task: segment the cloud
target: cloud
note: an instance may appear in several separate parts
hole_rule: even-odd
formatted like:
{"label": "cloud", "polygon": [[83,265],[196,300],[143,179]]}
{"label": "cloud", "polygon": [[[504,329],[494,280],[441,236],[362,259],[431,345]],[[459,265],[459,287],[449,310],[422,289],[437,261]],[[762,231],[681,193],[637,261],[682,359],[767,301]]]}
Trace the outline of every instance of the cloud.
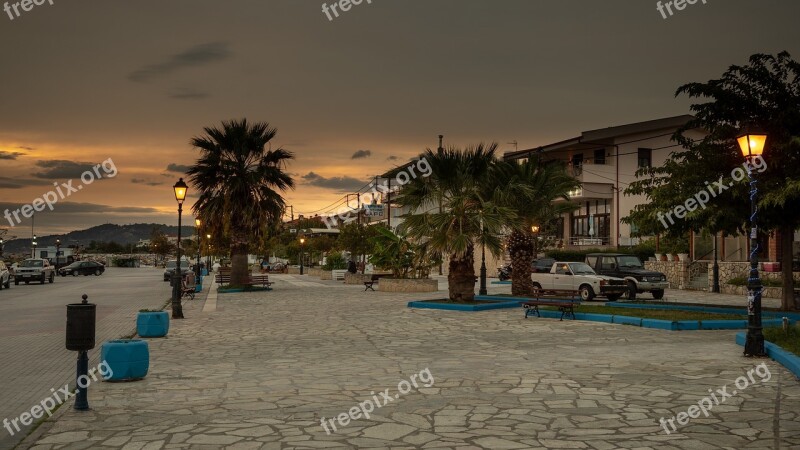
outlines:
{"label": "cloud", "polygon": [[159,182],[149,181],[144,179],[138,178],[133,178],[132,180],[131,178],[131,183],[136,184],[143,184],[149,186],[157,186],[165,184],[163,182]]}
{"label": "cloud", "polygon": [[387,160],[391,161],[398,160],[399,158],[399,157],[392,155],[388,157]]}
{"label": "cloud", "polygon": [[19,146],[16,148],[21,149],[31,151],[35,150],[35,148],[28,146]]}
{"label": "cloud", "polygon": [[351,159],[355,159],[366,158],[370,157],[373,153],[369,150],[357,150],[351,157]]}
{"label": "cloud", "polygon": [[62,179],[79,178],[83,173],[87,171],[91,172],[95,164],[88,162],[76,162],[64,160],[44,160],[36,162],[36,166],[46,170],[32,174],[34,177],[45,179]]}
{"label": "cloud", "polygon": [[308,185],[334,190],[338,192],[356,191],[364,186],[365,182],[351,177],[337,177],[325,178],[313,172],[307,174],[300,177],[305,180]]}
{"label": "cloud", "polygon": [[128,76],[129,80],[136,82],[146,82],[184,68],[196,67],[228,59],[232,54],[227,43],[221,42],[214,42],[195,46],[178,54],[173,55],[162,62],[148,65],[134,71]]}
{"label": "cloud", "polygon": [[29,186],[40,186],[47,185],[50,183],[37,180],[20,178],[0,177],[0,188],[9,189],[18,189]]}
{"label": "cloud", "polygon": [[18,156],[22,156],[25,154],[21,152],[14,152],[0,151],[0,160],[16,160]]}
{"label": "cloud", "polygon": [[[54,210],[61,214],[152,214],[161,213],[158,209],[149,207],[117,207],[100,204],[89,203],[67,202],[62,201],[54,204]],[[22,207],[22,205],[13,203],[4,202],[0,202],[0,211],[7,209],[12,211]]]}
{"label": "cloud", "polygon": [[[170,163],[165,169],[169,172],[179,173],[184,174],[189,170],[190,166],[186,165],[181,165],[173,163]],[[165,176],[169,176],[171,175],[163,174]]]}
{"label": "cloud", "polygon": [[207,92],[203,92],[192,88],[181,87],[183,88],[174,88],[168,92],[168,96],[173,99],[182,100],[199,100],[207,98],[211,95]]}

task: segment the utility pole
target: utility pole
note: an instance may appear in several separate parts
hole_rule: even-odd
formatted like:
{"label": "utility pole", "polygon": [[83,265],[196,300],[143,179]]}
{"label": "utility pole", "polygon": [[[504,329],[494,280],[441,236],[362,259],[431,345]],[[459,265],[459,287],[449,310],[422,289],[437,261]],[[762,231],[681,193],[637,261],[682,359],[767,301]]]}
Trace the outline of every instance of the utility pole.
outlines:
{"label": "utility pole", "polygon": [[514,141],[507,143],[510,144],[514,145],[515,149],[515,152],[518,151],[518,143],[515,139]]}
{"label": "utility pole", "polygon": [[[444,136],[442,135],[438,135],[439,141],[439,145],[438,150],[439,152],[443,152],[443,140]],[[439,213],[441,214],[443,213],[442,200],[440,196],[439,201]],[[443,275],[443,265],[444,264],[440,263],[438,273],[440,276]]]}

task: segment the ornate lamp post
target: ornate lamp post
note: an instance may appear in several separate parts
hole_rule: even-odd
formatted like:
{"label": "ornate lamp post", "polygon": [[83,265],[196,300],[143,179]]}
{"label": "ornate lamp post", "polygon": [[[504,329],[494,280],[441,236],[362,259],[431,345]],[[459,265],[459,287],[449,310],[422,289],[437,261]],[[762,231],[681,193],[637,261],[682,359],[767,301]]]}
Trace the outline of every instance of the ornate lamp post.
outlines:
{"label": "ornate lamp post", "polygon": [[181,229],[182,205],[186,197],[188,187],[181,177],[178,182],[173,187],[176,200],[178,203],[178,224],[177,247],[177,254],[176,269],[173,275],[172,315],[172,319],[180,319],[184,318],[182,310],[181,300],[182,280],[181,257]]}
{"label": "ornate lamp post", "polygon": [[210,275],[211,271],[211,239],[212,235],[210,234],[206,234],[207,240],[207,247],[208,245],[207,252],[207,266],[208,272]]}
{"label": "ornate lamp post", "polygon": [[57,239],[56,242],[56,249],[55,266],[57,270],[59,266],[59,260],[61,243],[60,239]]}
{"label": "ornate lamp post", "polygon": [[762,286],[758,270],[758,254],[760,250],[758,240],[757,213],[757,196],[758,192],[756,176],[752,169],[754,158],[762,156],[767,138],[766,134],[752,131],[748,131],[736,138],[743,154],[748,163],[747,171],[750,182],[750,196],[751,208],[750,223],[751,227],[750,236],[750,270],[748,278],[748,326],[744,352],[744,356],[759,357],[765,355],[764,338],[762,331],[762,310],[761,306]]}
{"label": "ornate lamp post", "polygon": [[32,240],[32,258],[36,258],[37,237],[34,233]]}
{"label": "ornate lamp post", "polygon": [[534,224],[531,226],[531,230],[533,235],[533,257],[534,259],[538,259],[538,237],[540,230],[540,229],[539,225]]}
{"label": "ornate lamp post", "polygon": [[200,265],[201,256],[200,237],[200,229],[201,221],[198,217],[195,220],[197,251],[197,262],[195,268],[196,275],[198,279],[201,274]]}
{"label": "ornate lamp post", "polygon": [[304,248],[305,238],[301,237],[300,240],[301,245],[300,262],[300,275],[304,274],[303,260],[304,252]]}

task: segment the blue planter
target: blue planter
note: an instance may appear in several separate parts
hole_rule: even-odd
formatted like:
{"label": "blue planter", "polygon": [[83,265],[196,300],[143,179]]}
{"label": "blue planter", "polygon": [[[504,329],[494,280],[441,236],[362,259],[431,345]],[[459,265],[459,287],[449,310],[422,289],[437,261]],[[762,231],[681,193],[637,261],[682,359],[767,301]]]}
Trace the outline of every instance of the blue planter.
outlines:
{"label": "blue planter", "polygon": [[161,311],[157,312],[140,312],[137,317],[137,334],[141,337],[162,337],[166,336],[169,330],[169,314],[165,311]]}
{"label": "blue planter", "polygon": [[123,381],[134,380],[143,378],[147,375],[149,368],[149,348],[147,342],[143,340],[136,339],[132,340],[115,340],[104,342],[101,349],[101,361],[105,361],[110,369],[108,376],[103,377],[108,381]]}
{"label": "blue planter", "polygon": [[202,288],[203,276],[201,275],[198,280],[196,284],[195,292],[197,293],[202,292]]}
{"label": "blue planter", "polygon": [[202,269],[201,270],[201,276],[207,276],[208,274],[208,269],[204,268]]}

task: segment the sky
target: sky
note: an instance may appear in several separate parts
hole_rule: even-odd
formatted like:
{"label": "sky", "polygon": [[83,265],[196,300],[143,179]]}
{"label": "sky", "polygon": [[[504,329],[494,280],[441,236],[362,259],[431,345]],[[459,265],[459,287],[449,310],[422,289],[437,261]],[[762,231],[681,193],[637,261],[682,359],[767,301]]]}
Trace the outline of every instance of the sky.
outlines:
{"label": "sky", "polygon": [[[0,213],[0,226],[11,228],[11,235],[30,238],[32,220],[11,212],[42,197],[53,206],[38,203],[33,232],[40,236],[109,223],[177,223],[177,207],[171,187],[199,154],[188,141],[224,120],[243,118],[268,122],[279,131],[272,148],[282,147],[296,156],[286,169],[296,179],[296,188],[284,194],[295,215],[323,213],[346,193],[362,188],[371,178],[413,158],[444,135],[446,145],[462,146],[496,141],[504,152],[539,146],[579,135],[581,131],[689,113],[690,99],[673,95],[681,84],[718,78],[731,64],[746,64],[750,54],[788,52],[800,58],[800,3],[796,0],[706,0],[661,14],[653,0],[371,0],[336,14],[322,0],[51,0],[25,11],[13,1],[0,14]],[[192,187],[183,218],[191,222]]]}

